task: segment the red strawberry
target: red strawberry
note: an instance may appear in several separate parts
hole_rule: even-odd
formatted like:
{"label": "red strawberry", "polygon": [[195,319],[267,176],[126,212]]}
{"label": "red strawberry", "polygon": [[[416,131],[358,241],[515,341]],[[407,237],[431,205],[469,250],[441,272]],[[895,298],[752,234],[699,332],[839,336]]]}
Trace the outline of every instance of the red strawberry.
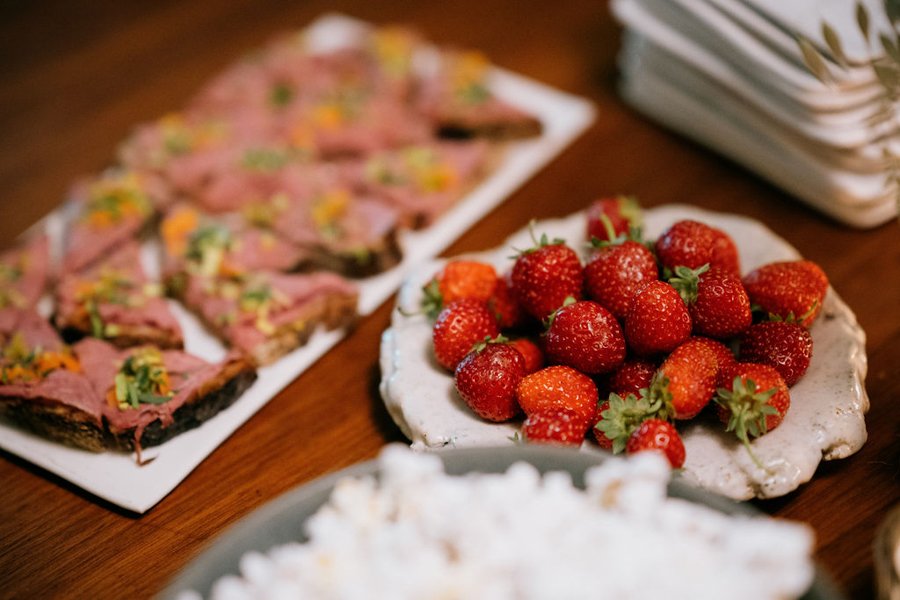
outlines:
{"label": "red strawberry", "polygon": [[567,297],[581,299],[584,276],[582,266],[577,254],[561,240],[548,241],[544,234],[536,246],[521,253],[514,263],[511,274],[512,291],[527,313],[541,320],[544,319],[561,306]]}
{"label": "red strawberry", "polygon": [[806,373],[811,360],[813,344],[812,337],[807,329],[796,323],[781,321],[768,321],[751,325],[739,339],[739,356],[742,361],[767,364],[778,370],[788,387],[792,386]]}
{"label": "red strawberry", "polygon": [[711,266],[716,267],[736,275],[739,277],[741,273],[739,253],[734,241],[729,235],[718,229],[712,227],[714,240],[710,262]]}
{"label": "red strawberry", "polygon": [[730,348],[720,341],[700,336],[694,336],[689,339],[697,344],[701,344],[707,347],[713,354],[716,358],[717,366],[717,376],[716,387],[722,387],[725,383],[721,376],[729,368],[736,363],[736,359]]}
{"label": "red strawberry", "polygon": [[462,299],[449,304],[439,314],[432,328],[432,338],[435,357],[440,365],[453,372],[457,365],[471,350],[475,344],[488,338],[493,338],[499,335],[500,331],[495,318],[484,302],[472,299]]}
{"label": "red strawberry", "polygon": [[662,451],[673,468],[682,468],[685,458],[685,449],[682,439],[673,425],[665,420],[652,418],[642,422],[629,438],[626,447],[626,452],[630,454],[645,451]]}
{"label": "red strawberry", "polygon": [[737,249],[732,239],[724,232],[708,225],[694,220],[682,220],[673,224],[657,239],[655,247],[660,264],[672,271],[678,266],[684,266],[694,269],[706,264],[740,275],[740,270]]}
{"label": "red strawberry", "polygon": [[546,367],[522,378],[517,388],[517,398],[520,406],[527,415],[548,410],[565,408],[573,410],[585,424],[585,428],[596,421],[596,414],[598,402],[598,392],[595,384],[590,377],[568,366],[558,365]]}
{"label": "red strawberry", "polygon": [[740,279],[736,274],[717,268],[709,268],[708,264],[695,269],[679,266],[675,268],[675,276],[668,280],[679,292],[687,305],[691,318],[693,330],[695,334],[724,339],[733,337],[744,331],[752,323],[752,315],[749,298]]}
{"label": "red strawberry", "polygon": [[620,365],[625,357],[625,342],[619,323],[612,314],[596,302],[585,300],[566,304],[552,315],[550,324],[545,336],[545,350],[547,357],[551,362],[571,366],[584,373],[594,375],[611,371]]}
{"label": "red strawberry", "polygon": [[692,326],[687,307],[677,291],[668,283],[661,281],[653,281],[641,288],[632,299],[625,321],[624,333],[627,344],[638,355],[645,356],[672,351],[690,336]]}
{"label": "red strawberry", "polygon": [[489,299],[487,300],[489,308],[495,313],[499,326],[504,330],[520,327],[524,324],[528,317],[518,300],[513,293],[508,280],[506,277],[498,277]]}
{"label": "red strawberry", "polygon": [[585,289],[588,297],[598,302],[620,319],[625,319],[631,299],[643,285],[658,278],[658,270],[656,260],[649,248],[635,240],[626,240],[621,243],[603,246],[590,258],[585,267]]}
{"label": "red strawberry", "polygon": [[454,376],[457,391],[466,404],[479,416],[489,421],[500,422],[508,420],[516,416],[520,411],[516,396],[516,387],[526,372],[525,360],[519,352],[506,343],[477,344],[475,350],[466,355],[457,365]]}
{"label": "red strawberry", "polygon": [[634,430],[638,428],[642,422],[650,418],[658,417],[663,406],[660,400],[650,398],[645,387],[639,395],[629,394],[622,396],[614,393],[610,394],[609,399],[601,403],[598,409],[599,418],[594,427],[594,436],[600,446],[619,454],[624,450],[627,442]]}
{"label": "red strawberry", "polygon": [[523,337],[511,340],[507,343],[519,352],[523,356],[525,363],[526,373],[532,373],[538,370],[544,366],[544,354],[540,347],[531,339]]}
{"label": "red strawberry", "polygon": [[746,447],[754,461],[759,465],[758,461],[750,449],[750,438],[756,438],[777,427],[782,421],[790,405],[790,395],[784,380],[774,367],[757,363],[736,362],[724,375],[729,384],[719,389],[716,399],[719,417],[727,426],[726,430],[734,432],[737,437]]}
{"label": "red strawberry", "polygon": [[637,358],[628,359],[617,369],[613,372],[609,382],[609,388],[611,392],[623,397],[629,394],[638,395],[642,388],[649,388],[650,385],[659,365],[653,361]]}
{"label": "red strawberry", "polygon": [[443,267],[424,288],[423,310],[433,318],[438,314],[443,307],[459,299],[470,298],[483,301],[487,301],[492,295],[498,278],[494,267],[482,262],[471,260],[456,259],[448,262]]}
{"label": "red strawberry", "polygon": [[641,208],[635,199],[627,196],[617,196],[619,197],[601,198],[591,203],[587,210],[587,240],[594,238],[609,241],[620,235],[627,234],[634,228],[640,228],[642,220]]}
{"label": "red strawberry", "polygon": [[673,351],[662,363],[651,387],[650,394],[652,398],[660,398],[666,407],[666,412],[676,419],[690,419],[698,415],[713,397],[716,391],[718,360],[714,352],[704,343],[689,339]]}
{"label": "red strawberry", "polygon": [[795,320],[805,327],[809,327],[818,315],[822,307],[829,283],[825,274],[816,263],[806,260],[797,260],[770,263],[753,270],[742,279],[751,302],[762,310],[783,320]]}
{"label": "red strawberry", "polygon": [[587,427],[580,415],[574,410],[563,408],[543,410],[529,414],[523,424],[522,430],[524,441],[531,443],[541,443],[558,444],[572,446],[580,446],[584,441]]}

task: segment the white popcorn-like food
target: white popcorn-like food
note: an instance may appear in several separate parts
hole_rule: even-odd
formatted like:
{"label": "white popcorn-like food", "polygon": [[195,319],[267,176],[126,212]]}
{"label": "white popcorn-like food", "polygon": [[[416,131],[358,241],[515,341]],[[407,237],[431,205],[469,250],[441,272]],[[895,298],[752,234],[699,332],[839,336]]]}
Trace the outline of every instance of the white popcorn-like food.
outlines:
{"label": "white popcorn-like food", "polygon": [[811,554],[815,538],[807,525],[759,516],[727,515],[705,506],[666,496],[670,467],[657,453],[640,453],[627,458],[610,460],[586,472],[586,490],[575,487],[568,473],[554,472],[542,475],[529,463],[516,463],[504,474],[446,475],[438,456],[413,452],[403,446],[386,446],[380,457],[381,477],[344,478],[335,488],[330,499],[307,523],[309,541],[275,547],[266,553],[252,552],[242,558],[240,575],[222,578],[213,586],[212,597],[222,600],[243,598],[442,599],[618,598],[765,599],[799,598],[810,586],[815,575]]}

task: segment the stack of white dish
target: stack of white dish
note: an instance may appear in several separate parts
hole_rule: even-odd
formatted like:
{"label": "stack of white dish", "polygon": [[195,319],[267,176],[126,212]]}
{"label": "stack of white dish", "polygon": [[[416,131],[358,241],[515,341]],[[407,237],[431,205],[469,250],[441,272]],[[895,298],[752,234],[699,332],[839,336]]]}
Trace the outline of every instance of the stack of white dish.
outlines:
{"label": "stack of white dish", "polygon": [[[861,0],[870,19],[870,45],[862,34],[854,2],[846,0],[612,0],[612,10],[624,26],[623,45],[620,56],[621,92],[626,101],[648,116],[742,164],[835,219],[852,226],[866,228],[879,225],[897,216],[897,189],[890,179],[885,153],[889,145],[897,146],[898,126],[896,106],[885,101],[884,89],[869,64],[871,58],[884,54],[878,33],[889,30],[882,0]],[[804,36],[825,56],[830,56],[821,25],[826,22],[839,38],[848,63],[827,62],[834,81],[825,85],[805,64],[797,39]]]}

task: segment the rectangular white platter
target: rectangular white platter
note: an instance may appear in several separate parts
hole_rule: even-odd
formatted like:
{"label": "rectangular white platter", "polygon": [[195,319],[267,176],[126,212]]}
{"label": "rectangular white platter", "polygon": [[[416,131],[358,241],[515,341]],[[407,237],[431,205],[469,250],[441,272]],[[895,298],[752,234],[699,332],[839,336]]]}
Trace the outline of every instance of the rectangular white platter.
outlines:
{"label": "rectangular white platter", "polygon": [[[289,354],[273,364],[259,369],[259,378],[233,405],[199,427],[184,433],[161,445],[144,451],[141,458],[153,460],[140,467],[132,454],[114,452],[96,453],[70,448],[47,440],[0,421],[0,447],[70,482],[100,498],[135,513],[145,513],[164,498],[237,429],[345,336],[343,331],[317,331],[305,346]],[[491,71],[491,86],[498,96],[536,115],[542,121],[543,131],[539,137],[512,144],[492,173],[466,195],[459,204],[428,228],[400,234],[404,258],[399,265],[379,275],[360,281],[359,313],[363,316],[370,314],[393,294],[410,268],[437,255],[548,163],[592,124],[596,116],[594,106],[587,100],[555,89],[503,69],[496,68]],[[222,345],[204,330],[197,320],[173,301],[173,306],[185,332],[186,350],[209,360],[217,360],[225,353]],[[324,39],[338,39],[367,24],[342,15],[328,14],[312,23],[309,28]],[[39,223],[58,239],[63,221],[60,209]]]}

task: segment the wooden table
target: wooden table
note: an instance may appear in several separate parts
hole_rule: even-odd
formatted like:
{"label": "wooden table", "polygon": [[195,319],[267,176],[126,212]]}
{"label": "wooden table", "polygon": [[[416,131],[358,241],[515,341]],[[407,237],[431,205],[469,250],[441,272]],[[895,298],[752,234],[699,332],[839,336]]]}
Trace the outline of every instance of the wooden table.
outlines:
{"label": "wooden table", "polygon": [[[256,2],[245,0],[70,3],[60,1],[3,3],[0,42],[0,189],[0,234],[7,241],[55,207],[74,177],[99,171],[112,161],[114,148],[133,125],[177,108],[206,80],[241,53],[287,27],[301,27],[326,11],[337,10],[376,23],[411,23],[433,41],[481,49],[497,64],[596,102],[600,115],[595,125],[556,160],[456,242],[446,254],[490,248],[532,219],[570,214],[601,194],[630,193],[649,206],[678,201],[754,217],[790,241],[801,253],[821,264],[868,334],[869,440],[856,456],[822,465],[813,481],[781,499],[756,504],[770,514],[809,522],[818,534],[818,560],[852,599],[873,595],[871,546],[875,530],[888,509],[900,501],[898,423],[900,344],[900,238],[896,221],[871,231],[851,230],[809,209],[746,170],[653,124],[624,105],[616,93],[618,27],[605,6],[592,1],[536,2],[484,0],[444,3],[415,2]],[[218,533],[262,504],[294,486],[375,455],[385,443],[404,439],[383,407],[378,394],[378,341],[389,320],[391,303],[385,304],[234,434],[150,512],[139,517],[99,501],[70,484],[8,453],[0,462],[0,596],[97,598],[153,595]]]}

